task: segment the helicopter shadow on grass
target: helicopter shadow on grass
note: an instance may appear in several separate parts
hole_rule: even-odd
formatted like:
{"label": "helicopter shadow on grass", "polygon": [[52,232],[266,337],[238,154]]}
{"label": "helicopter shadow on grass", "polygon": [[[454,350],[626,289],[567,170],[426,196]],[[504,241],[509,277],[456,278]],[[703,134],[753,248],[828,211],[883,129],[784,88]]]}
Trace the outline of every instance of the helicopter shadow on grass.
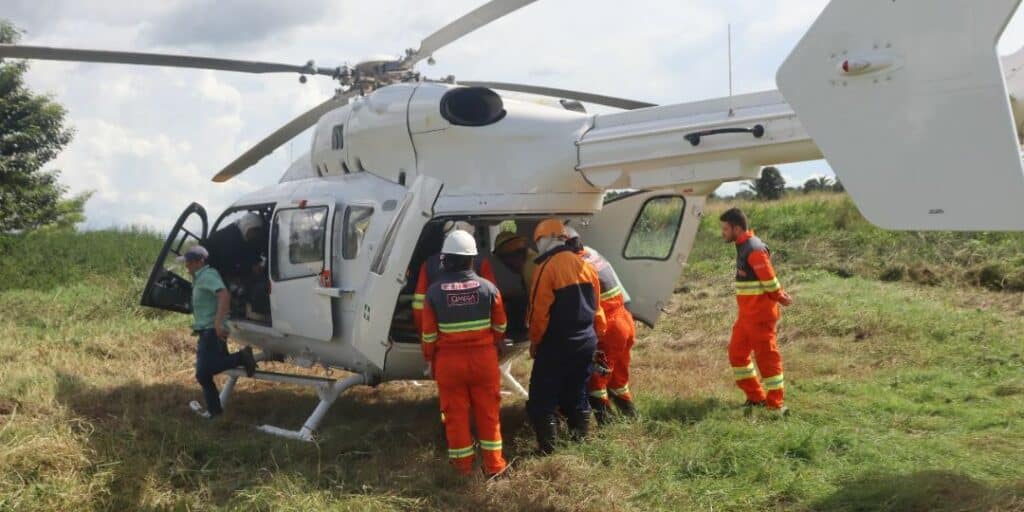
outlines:
{"label": "helicopter shadow on grass", "polygon": [[[446,465],[446,448],[433,387],[413,390],[392,385],[352,389],[336,401],[322,424],[317,444],[286,440],[257,432],[254,425],[268,424],[297,429],[317,404],[317,397],[309,389],[266,385],[238,385],[223,417],[213,421],[201,419],[189,410],[187,402],[201,397],[198,385],[191,381],[154,383],[132,382],[111,388],[92,386],[75,374],[59,374],[57,397],[76,416],[91,426],[82,430],[94,455],[93,464],[111,468],[101,508],[144,510],[151,504],[147,487],[172,488],[179,496],[207,496],[217,506],[236,502],[240,493],[271,485],[281,475],[311,491],[335,493],[340,497],[378,492],[385,496],[437,503],[446,501],[445,494],[457,495],[467,483],[458,479]],[[521,402],[503,406],[502,421],[506,455],[511,458],[527,455],[532,435]]]}
{"label": "helicopter shadow on grass", "polygon": [[968,476],[950,471],[929,470],[903,474],[892,474],[869,472],[857,478],[841,483],[835,492],[813,504],[809,509],[817,511],[885,511],[932,512],[974,510],[1024,510],[1024,482],[1004,488],[995,488]]}

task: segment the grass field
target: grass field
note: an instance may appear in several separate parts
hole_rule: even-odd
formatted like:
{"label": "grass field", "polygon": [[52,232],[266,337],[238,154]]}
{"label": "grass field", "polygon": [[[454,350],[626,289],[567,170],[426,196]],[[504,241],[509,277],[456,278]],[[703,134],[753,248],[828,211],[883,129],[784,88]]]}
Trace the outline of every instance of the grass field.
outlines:
{"label": "grass field", "polygon": [[[730,279],[733,250],[716,239],[714,216],[725,204],[713,203],[686,272],[661,324],[640,334],[631,386],[638,396],[642,419],[602,429],[591,442],[543,459],[532,456],[533,441],[519,399],[507,400],[503,414],[507,456],[517,459],[512,479],[491,484],[458,478],[446,468],[433,386],[396,383],[350,392],[331,410],[318,445],[288,442],[254,433],[253,424],[299,425],[316,401],[309,391],[297,388],[241,382],[226,417],[214,425],[198,420],[185,405],[200,395],[192,377],[192,345],[185,317],[157,313],[136,306],[142,281],[161,241],[143,233],[97,233],[0,239],[0,510],[603,510],[1024,510],[1024,300],[1018,279],[1024,274],[1024,237],[1017,235],[891,234],[869,227],[841,196],[820,196],[749,206],[758,231],[773,248],[783,283],[797,299],[779,328],[792,416],[783,421],[767,415],[743,416],[724,353],[735,308]],[[530,364],[521,362],[517,371],[525,376]]]}

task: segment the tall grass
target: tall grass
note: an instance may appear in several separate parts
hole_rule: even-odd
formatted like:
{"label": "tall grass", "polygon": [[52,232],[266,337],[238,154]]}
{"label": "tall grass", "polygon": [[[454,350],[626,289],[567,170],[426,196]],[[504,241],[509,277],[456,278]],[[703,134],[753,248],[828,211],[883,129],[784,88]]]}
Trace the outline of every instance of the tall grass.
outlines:
{"label": "tall grass", "polygon": [[39,232],[23,235],[0,235],[0,291],[18,289],[47,290],[80,282],[87,279],[103,276],[129,279],[147,277],[161,246],[163,237],[145,230],[130,229],[71,233],[56,231]]}
{"label": "tall grass", "polygon": [[867,222],[847,195],[819,194],[791,197],[777,202],[743,201],[737,203],[722,200],[711,202],[704,219],[692,259],[699,261],[722,261],[722,255],[730,251],[718,241],[718,215],[729,206],[738,205],[746,212],[758,234],[768,242],[777,259],[797,268],[826,270],[842,276],[856,275],[887,281],[909,281],[922,284],[952,287],[975,286],[998,291],[1024,291],[1024,234],[987,232],[899,232],[880,229]]}

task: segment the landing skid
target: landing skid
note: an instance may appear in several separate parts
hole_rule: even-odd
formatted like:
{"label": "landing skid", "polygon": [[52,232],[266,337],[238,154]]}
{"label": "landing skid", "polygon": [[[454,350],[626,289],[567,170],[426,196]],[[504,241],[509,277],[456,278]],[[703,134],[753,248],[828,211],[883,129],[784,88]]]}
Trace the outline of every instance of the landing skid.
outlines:
{"label": "landing skid", "polygon": [[[343,392],[356,385],[368,384],[367,378],[361,374],[353,375],[341,380],[310,376],[278,373],[274,372],[257,371],[251,379],[313,387],[316,391],[320,401],[317,406],[299,430],[290,430],[270,425],[262,425],[256,428],[265,433],[291,439],[309,442],[314,441],[314,433],[333,403]],[[220,393],[222,407],[226,408],[230,396],[238,379],[246,374],[243,369],[233,369],[223,372],[228,375],[228,379]]]}
{"label": "landing skid", "polygon": [[512,362],[515,358],[514,356],[500,366],[500,371],[502,380],[507,387],[524,398],[528,398],[529,396],[528,390],[520,384],[511,373]]}

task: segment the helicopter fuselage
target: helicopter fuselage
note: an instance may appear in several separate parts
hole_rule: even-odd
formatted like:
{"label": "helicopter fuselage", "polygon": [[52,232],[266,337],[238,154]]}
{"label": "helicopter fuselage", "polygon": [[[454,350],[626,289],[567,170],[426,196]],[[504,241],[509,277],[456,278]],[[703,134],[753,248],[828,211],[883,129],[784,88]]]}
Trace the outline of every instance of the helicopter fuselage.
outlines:
{"label": "helicopter fuselage", "polygon": [[[275,213],[268,252],[270,262],[283,257],[277,215],[291,209],[323,208],[324,270],[330,270],[330,283],[322,283],[320,273],[295,279],[272,279],[271,325],[234,320],[236,338],[305,365],[318,364],[376,376],[383,380],[422,378],[423,361],[417,344],[396,342],[392,330],[393,317],[401,308],[402,291],[417,269],[408,267],[431,219],[468,218],[477,222],[483,249],[495,235],[502,219],[528,223],[549,215],[572,220],[589,232],[587,236],[619,264],[638,267],[635,272],[619,270],[628,283],[632,274],[658,274],[661,281],[674,283],[692,246],[705,197],[724,181],[754,177],[761,164],[815,158],[815,148],[776,92],[734,98],[732,113],[745,112],[745,119],[732,119],[721,100],[606,115],[590,115],[532,98],[500,98],[496,108],[492,91],[461,88],[432,82],[387,86],[324,115],[316,126],[310,153],[297,160],[278,183],[242,197],[229,211],[271,205]],[[629,218],[598,219],[608,191],[614,189],[644,189],[650,197],[679,198],[680,217],[665,258],[626,258],[624,248],[647,197],[626,200]],[[718,123],[741,124],[754,116],[767,127],[768,137],[755,138],[742,133],[709,138],[700,147],[686,141],[684,134]],[[631,292],[640,307],[647,303],[650,314],[637,316],[653,324],[671,289],[638,280]],[[343,255],[347,216],[353,207],[372,210],[356,254]],[[444,103],[454,90],[464,94],[461,116],[447,112]],[[724,162],[713,154],[729,149],[736,157]],[[405,235],[398,235],[403,223],[413,225]],[[748,145],[749,153],[735,152]]]}

